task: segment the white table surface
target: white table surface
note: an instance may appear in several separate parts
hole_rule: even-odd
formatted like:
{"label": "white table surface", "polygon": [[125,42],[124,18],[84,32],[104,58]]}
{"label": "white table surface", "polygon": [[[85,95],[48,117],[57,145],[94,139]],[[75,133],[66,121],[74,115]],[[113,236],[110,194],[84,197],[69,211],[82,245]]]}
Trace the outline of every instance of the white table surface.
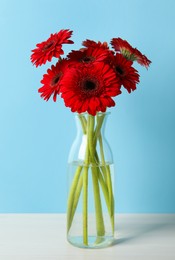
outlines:
{"label": "white table surface", "polygon": [[0,260],[73,260],[89,260],[128,260],[175,260],[175,214],[122,214],[116,215],[116,239],[113,246],[103,249],[82,249],[74,247],[66,241],[66,218],[65,214],[0,214]]}

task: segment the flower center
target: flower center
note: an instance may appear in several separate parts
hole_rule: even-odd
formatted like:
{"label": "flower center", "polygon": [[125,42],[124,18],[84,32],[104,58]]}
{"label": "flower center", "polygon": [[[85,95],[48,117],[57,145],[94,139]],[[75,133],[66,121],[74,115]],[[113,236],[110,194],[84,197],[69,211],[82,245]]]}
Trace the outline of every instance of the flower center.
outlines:
{"label": "flower center", "polygon": [[51,87],[55,87],[58,83],[60,79],[61,76],[60,73],[58,75],[54,75],[56,76],[52,78],[54,79],[51,80],[51,85],[50,83]]}
{"label": "flower center", "polygon": [[43,46],[43,51],[45,51],[52,47],[54,43],[53,41],[46,43],[44,47]]}
{"label": "flower center", "polygon": [[89,63],[93,61],[94,61],[94,57],[90,56],[85,56],[87,57],[83,57],[81,61],[86,62],[84,63]]}
{"label": "flower center", "polygon": [[120,74],[121,76],[125,73],[124,72],[121,68],[121,67],[116,66],[115,71],[116,69],[116,72]]}
{"label": "flower center", "polygon": [[84,83],[84,90],[91,91],[91,90],[95,90],[96,88],[96,83],[90,80],[86,80]]}
{"label": "flower center", "polygon": [[84,78],[82,81],[81,80],[79,84],[80,88],[80,94],[83,99],[85,99],[93,97],[97,97],[101,95],[103,93],[104,89],[103,85],[100,79],[94,78],[96,77],[92,78],[86,77],[88,78]]}

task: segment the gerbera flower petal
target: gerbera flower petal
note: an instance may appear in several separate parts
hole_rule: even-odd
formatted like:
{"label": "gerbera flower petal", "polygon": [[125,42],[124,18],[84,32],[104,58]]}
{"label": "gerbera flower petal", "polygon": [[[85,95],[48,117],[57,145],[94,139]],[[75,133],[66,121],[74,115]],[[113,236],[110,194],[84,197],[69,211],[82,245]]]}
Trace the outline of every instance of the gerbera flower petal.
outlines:
{"label": "gerbera flower petal", "polygon": [[114,38],[111,40],[111,44],[113,48],[114,48],[116,52],[121,52],[125,50],[129,52],[130,53],[132,53],[134,49],[127,41],[120,38]]}
{"label": "gerbera flower petal", "polygon": [[107,42],[105,42],[101,43],[100,41],[96,42],[92,40],[86,39],[88,40],[83,41],[82,44],[84,46],[88,48],[89,47],[96,48],[109,49]]}
{"label": "gerbera flower petal", "polygon": [[81,108],[83,109],[79,112],[81,113],[86,112],[88,108],[88,100],[84,100],[84,101]]}
{"label": "gerbera flower petal", "polygon": [[31,61],[36,67],[40,66],[44,64],[48,61],[51,61],[53,57],[59,58],[64,52],[62,49],[62,44],[70,44],[74,42],[68,39],[72,36],[72,31],[68,30],[62,30],[57,33],[49,35],[51,36],[47,39],[47,40],[36,45],[37,48],[33,50],[32,49]]}
{"label": "gerbera flower petal", "polygon": [[68,39],[72,36],[73,31],[72,31],[68,29],[66,29],[62,30],[64,29],[60,30],[57,34],[58,42],[60,44],[64,44],[62,43],[67,44],[72,44],[75,43],[71,40]]}
{"label": "gerbera flower petal", "polygon": [[135,47],[134,52],[134,56],[136,57],[136,61],[141,65],[146,67],[148,70],[148,68],[151,63],[151,61],[137,49]]}

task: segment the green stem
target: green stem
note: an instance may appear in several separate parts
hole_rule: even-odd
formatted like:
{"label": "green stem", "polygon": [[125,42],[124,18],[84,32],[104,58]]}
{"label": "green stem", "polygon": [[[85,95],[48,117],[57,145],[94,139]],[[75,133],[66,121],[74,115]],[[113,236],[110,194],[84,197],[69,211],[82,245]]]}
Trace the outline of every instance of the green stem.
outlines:
{"label": "green stem", "polygon": [[83,243],[86,245],[88,245],[88,216],[87,218],[88,214],[88,166],[84,166],[83,179]]}
{"label": "green stem", "polygon": [[109,165],[106,166],[107,170],[107,178],[109,193],[109,200],[111,212],[111,216],[110,214],[111,217],[112,229],[114,233],[114,199],[112,185],[111,176],[110,169]]}
{"label": "green stem", "polygon": [[83,133],[84,134],[86,134],[86,130],[87,126],[86,119],[83,117],[85,116],[79,115],[80,122],[82,127]]}
{"label": "green stem", "polygon": [[73,204],[71,214],[69,218],[68,226],[68,230],[69,230],[72,224],[73,218],[78,204],[82,188],[83,184],[83,176],[82,173],[79,179],[78,183],[74,196]]}
{"label": "green stem", "polygon": [[[88,245],[88,177],[89,159],[89,139],[87,135],[87,141],[86,152],[84,164],[83,179],[83,241],[84,245]],[[88,120],[88,124],[87,126],[86,133],[88,134],[90,122],[90,120]]]}
{"label": "green stem", "polygon": [[106,167],[105,157],[104,156],[103,145],[101,133],[100,133],[98,137],[100,146],[100,153],[102,164],[102,166],[101,166],[104,177],[104,178],[107,184],[107,178],[106,169],[105,165]]}
{"label": "green stem", "polygon": [[100,115],[102,116],[97,116],[97,124],[94,135],[94,144],[96,144],[100,131],[105,117],[105,115]]}
{"label": "green stem", "polygon": [[71,218],[72,212],[72,208],[75,196],[74,198],[74,196],[77,186],[77,184],[79,180],[80,175],[82,170],[82,166],[78,166],[74,176],[74,179],[73,179],[69,194],[68,201],[67,219],[67,231],[69,231],[71,224],[70,226],[70,221],[72,217]]}
{"label": "green stem", "polygon": [[[98,176],[99,180],[104,196],[107,207],[111,220],[111,224],[113,232],[114,234],[114,200],[113,193],[111,194],[113,195],[109,197],[113,197],[112,198],[111,202],[109,199],[108,184],[109,182],[112,188],[112,185],[110,173],[110,167],[108,173],[109,173],[108,175],[110,179],[110,181],[104,180],[103,175],[98,167]],[[103,172],[105,171],[105,167],[101,167],[101,168]],[[110,193],[112,190],[113,189],[110,189]],[[96,155],[97,157],[98,158],[98,155]],[[98,160],[100,159],[96,159]]]}
{"label": "green stem", "polygon": [[105,171],[103,172],[106,184],[107,184],[108,191],[108,195],[109,211],[111,219],[111,223],[113,232],[114,232],[114,198],[113,194],[112,185],[110,169],[109,165],[106,165],[104,153],[103,149],[103,145],[101,133],[100,132],[98,139],[99,137],[100,151],[102,163],[103,166],[104,164]]}
{"label": "green stem", "polygon": [[94,137],[94,116],[89,115],[89,128],[88,132],[89,146],[90,155],[92,166],[92,175],[94,194],[95,206],[96,218],[97,234],[98,236],[102,236],[105,234],[105,230],[103,217],[101,201],[99,185],[98,180],[98,167],[96,167],[95,153],[96,149],[94,147],[94,141],[93,143]]}
{"label": "green stem", "polygon": [[109,200],[108,189],[106,182],[105,182],[103,177],[100,171],[100,169],[98,169],[98,176],[99,182],[101,186],[104,196],[106,203],[109,213],[109,215],[111,211],[110,208]]}
{"label": "green stem", "polygon": [[94,116],[89,115],[88,117],[89,127],[88,132],[89,148],[90,153],[91,157],[91,160],[93,164],[95,158],[94,157],[94,145],[93,141],[94,133],[94,122],[95,124],[94,120]]}
{"label": "green stem", "polygon": [[96,167],[95,167],[93,168],[92,169],[92,178],[93,182],[94,196],[95,203],[96,217],[97,234],[99,236],[103,236],[105,233],[104,221],[103,219],[102,208],[100,194],[99,186],[98,181],[98,173]]}
{"label": "green stem", "polygon": [[[100,184],[102,188],[103,193],[105,198],[106,204],[110,215],[111,217],[111,207],[113,208],[109,202],[109,195],[108,188],[108,184],[109,182],[112,188],[111,174],[110,173],[110,167],[108,166],[105,167],[101,166],[98,172],[98,176]],[[108,167],[109,170],[108,171],[109,176],[110,180],[110,182],[106,179],[104,179],[104,173],[107,177],[106,171],[106,167]],[[97,161],[99,161],[97,153],[96,152],[96,157]],[[113,202],[114,204],[114,199],[112,195]]]}

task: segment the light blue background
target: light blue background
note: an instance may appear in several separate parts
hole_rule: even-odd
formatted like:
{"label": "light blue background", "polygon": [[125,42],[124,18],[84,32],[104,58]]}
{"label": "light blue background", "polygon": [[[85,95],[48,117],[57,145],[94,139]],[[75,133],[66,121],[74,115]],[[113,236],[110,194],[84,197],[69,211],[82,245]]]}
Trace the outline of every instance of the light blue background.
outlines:
{"label": "light blue background", "polygon": [[48,38],[50,34],[58,31],[63,28],[73,29],[75,45],[65,47],[65,52],[80,48],[82,40],[89,39],[108,41],[113,37],[122,37],[147,55],[153,62],[149,70],[136,65],[141,75],[141,81],[136,91],[129,95],[124,90],[124,94],[116,98],[117,105],[113,109],[107,125],[107,136],[112,148],[116,165],[116,212],[148,212],[175,213],[175,93],[175,0],[169,0],[100,0],[77,1],[37,0],[24,1],[18,0],[0,0],[0,7],[0,97],[0,212],[65,212],[66,206],[66,165],[69,149],[76,132],[74,121],[74,116],[63,104],[62,99],[55,103],[51,101],[47,103],[40,98],[37,90],[40,86],[40,80],[50,64],[36,69],[30,62],[30,50],[35,48],[35,44]]}

